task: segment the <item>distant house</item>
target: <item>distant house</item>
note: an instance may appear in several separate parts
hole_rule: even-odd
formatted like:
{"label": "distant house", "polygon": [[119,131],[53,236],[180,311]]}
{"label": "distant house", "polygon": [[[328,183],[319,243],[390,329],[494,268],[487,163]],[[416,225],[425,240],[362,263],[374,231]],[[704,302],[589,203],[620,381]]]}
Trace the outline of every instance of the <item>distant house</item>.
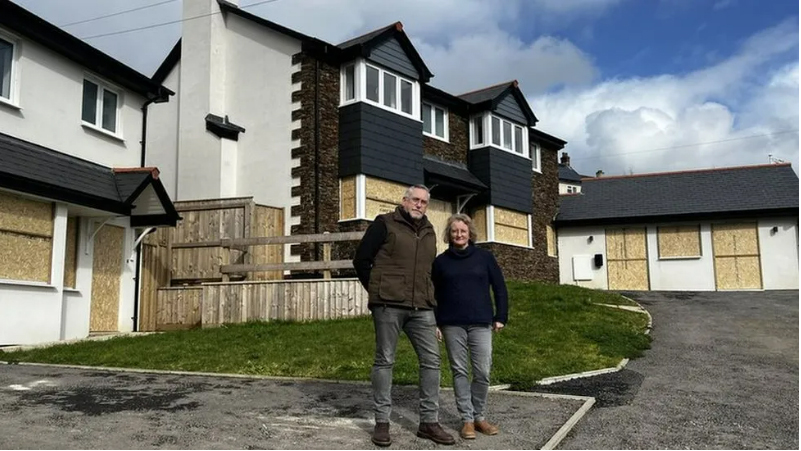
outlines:
{"label": "distant house", "polygon": [[[476,219],[480,244],[494,251],[509,277],[557,281],[557,259],[548,247],[550,226],[557,206],[557,153],[566,143],[535,128],[537,119],[515,80],[456,96],[431,86],[432,74],[399,22],[339,44],[328,43],[254,15],[225,0],[184,1],[184,17],[182,37],[154,75],[154,80],[176,91],[177,101],[153,107],[148,145],[159,151],[148,152],[147,161],[167,172],[167,191],[179,200],[252,196],[257,203],[285,209],[285,235],[364,230],[377,215],[394,209],[408,185],[423,183],[432,189],[428,215],[441,235],[447,217],[456,212],[467,212]],[[286,261],[320,259],[320,249],[293,244],[285,249]],[[352,259],[352,247],[335,247],[333,259]]]}
{"label": "distant house", "polygon": [[150,103],[167,101],[171,91],[7,0],[0,0],[0,345],[27,344],[85,337],[92,332],[130,331],[136,329],[138,256],[136,241],[149,227],[174,225],[179,218],[155,168],[143,168],[143,111]]}
{"label": "distant house", "polygon": [[561,283],[613,290],[753,290],[798,289],[798,258],[799,186],[798,177],[789,164],[766,165],[582,179],[583,188],[580,194],[562,196],[556,222]]}
{"label": "distant house", "polygon": [[573,194],[581,192],[582,176],[571,167],[570,162],[570,158],[567,152],[562,152],[558,168],[559,188],[559,194]]}

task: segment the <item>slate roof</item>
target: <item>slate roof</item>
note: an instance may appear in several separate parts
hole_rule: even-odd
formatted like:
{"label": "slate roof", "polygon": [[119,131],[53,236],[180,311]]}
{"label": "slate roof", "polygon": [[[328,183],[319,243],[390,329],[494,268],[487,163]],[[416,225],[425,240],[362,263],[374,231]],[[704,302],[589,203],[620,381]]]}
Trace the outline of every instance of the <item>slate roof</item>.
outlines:
{"label": "slate roof", "polygon": [[456,163],[447,162],[428,156],[424,156],[423,161],[424,171],[434,176],[454,182],[462,187],[476,191],[482,191],[487,188],[485,184],[469,171],[465,165],[460,165]]}
{"label": "slate roof", "polygon": [[493,100],[507,90],[514,81],[510,81],[491,86],[462,94],[456,96],[471,103],[479,103]]}
{"label": "slate roof", "polygon": [[354,45],[366,43],[372,39],[377,37],[390,30],[399,26],[400,22],[396,22],[392,24],[350,39],[341,43],[337,44],[337,48],[338,47],[345,49]]}
{"label": "slate roof", "polygon": [[158,169],[151,168],[114,169],[59,152],[0,132],[0,187],[65,202],[89,207],[123,215],[130,215],[135,198],[145,189],[148,184],[152,184],[158,193],[168,217],[168,223],[174,225],[178,216],[161,183],[158,179]]}
{"label": "slate roof", "polygon": [[560,181],[574,182],[581,183],[582,176],[577,173],[572,167],[560,164],[558,166],[558,177]]}
{"label": "slate roof", "polygon": [[0,25],[48,48],[114,82],[132,91],[151,99],[167,100],[173,92],[146,76],[50,23],[8,0],[0,0]]}
{"label": "slate roof", "polygon": [[584,178],[580,194],[560,196],[559,212],[555,220],[558,225],[590,225],[657,220],[678,220],[703,217],[710,218],[774,214],[798,214],[799,204],[799,180],[789,163],[649,174],[616,177]]}

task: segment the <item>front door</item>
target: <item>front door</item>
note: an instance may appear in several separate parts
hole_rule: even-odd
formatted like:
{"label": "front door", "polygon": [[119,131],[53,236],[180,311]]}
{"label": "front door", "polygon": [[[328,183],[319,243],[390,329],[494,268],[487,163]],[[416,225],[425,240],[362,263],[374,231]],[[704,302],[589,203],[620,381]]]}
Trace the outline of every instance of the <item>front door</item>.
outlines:
{"label": "front door", "polygon": [[96,233],[94,241],[93,264],[90,312],[90,332],[103,332],[118,331],[119,327],[120,279],[123,267],[123,245],[125,232],[123,228],[109,225],[105,225]]}

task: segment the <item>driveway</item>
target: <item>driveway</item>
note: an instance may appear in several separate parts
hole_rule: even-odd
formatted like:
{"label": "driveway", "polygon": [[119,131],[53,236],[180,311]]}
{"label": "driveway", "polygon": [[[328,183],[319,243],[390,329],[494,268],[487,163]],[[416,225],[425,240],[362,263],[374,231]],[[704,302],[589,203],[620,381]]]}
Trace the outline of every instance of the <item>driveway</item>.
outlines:
{"label": "driveway", "polygon": [[577,425],[558,447],[566,449],[759,449],[765,448],[799,449],[799,296],[798,291],[777,292],[740,292],[688,293],[653,292],[623,293],[642,304],[653,316],[653,344],[645,357],[630,362],[623,371],[593,378],[566,382],[535,390],[596,396],[596,405]]}
{"label": "driveway", "polygon": [[[373,427],[369,384],[265,379],[177,374],[160,374],[30,365],[0,365],[0,449],[373,449],[370,437]],[[501,434],[491,437],[481,436],[469,443],[458,439],[457,448],[486,449],[538,449],[544,446],[582,406],[586,400],[491,392],[489,402],[492,419],[502,425]],[[430,441],[417,438],[416,388],[396,386],[393,390],[394,406],[392,420],[393,449],[422,449],[443,448]],[[441,392],[440,422],[455,435],[461,425],[450,389]]]}

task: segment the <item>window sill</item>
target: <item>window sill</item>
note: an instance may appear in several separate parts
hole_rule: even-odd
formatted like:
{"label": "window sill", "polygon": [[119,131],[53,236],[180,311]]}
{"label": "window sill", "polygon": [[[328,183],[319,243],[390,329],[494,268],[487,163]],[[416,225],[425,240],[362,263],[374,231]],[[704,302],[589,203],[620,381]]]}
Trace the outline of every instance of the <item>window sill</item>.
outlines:
{"label": "window sill", "polygon": [[348,219],[342,219],[338,220],[338,223],[342,224],[343,223],[347,223],[359,221],[372,221],[372,219],[360,218],[350,218]]}
{"label": "window sill", "polygon": [[1,97],[0,98],[0,106],[6,107],[15,110],[20,111],[23,109],[16,103],[15,103],[8,99]]}
{"label": "window sill", "polygon": [[531,160],[530,157],[523,154],[518,153],[512,150],[493,144],[472,144],[469,150],[475,150],[487,148],[491,148],[499,150],[516,156],[527,160]]}
{"label": "window sill", "polygon": [[69,293],[80,294],[81,292],[82,291],[76,288],[65,287],[64,286],[63,291]]}
{"label": "window sill", "polygon": [[423,132],[423,135],[427,137],[441,141],[447,143],[449,143],[449,140],[446,138],[441,137],[434,134],[426,133],[428,132]]}
{"label": "window sill", "polygon": [[8,279],[0,279],[0,286],[5,285],[16,286],[29,287],[51,289],[57,289],[57,287],[49,283],[40,282],[32,281],[12,280]]}
{"label": "window sill", "polygon": [[500,241],[478,241],[480,242],[476,242],[476,244],[499,244],[509,246],[516,247],[529,250],[533,250],[534,248],[535,247],[530,247],[526,245],[522,245],[513,243],[509,243]]}
{"label": "window sill", "polygon": [[659,256],[658,261],[672,261],[691,260],[698,260],[702,259],[702,256],[687,256],[685,257],[660,257]]}
{"label": "window sill", "polygon": [[92,132],[101,134],[105,136],[118,141],[124,144],[124,138],[121,136],[96,126],[96,125],[85,122],[82,122],[82,127]]}
{"label": "window sill", "polygon": [[415,117],[411,114],[405,113],[398,109],[394,109],[386,106],[381,103],[375,102],[371,100],[367,99],[360,99],[358,100],[351,100],[340,104],[340,108],[341,107],[358,103],[362,103],[376,107],[388,112],[395,114],[404,118],[412,120],[417,122],[422,123],[421,119]]}

